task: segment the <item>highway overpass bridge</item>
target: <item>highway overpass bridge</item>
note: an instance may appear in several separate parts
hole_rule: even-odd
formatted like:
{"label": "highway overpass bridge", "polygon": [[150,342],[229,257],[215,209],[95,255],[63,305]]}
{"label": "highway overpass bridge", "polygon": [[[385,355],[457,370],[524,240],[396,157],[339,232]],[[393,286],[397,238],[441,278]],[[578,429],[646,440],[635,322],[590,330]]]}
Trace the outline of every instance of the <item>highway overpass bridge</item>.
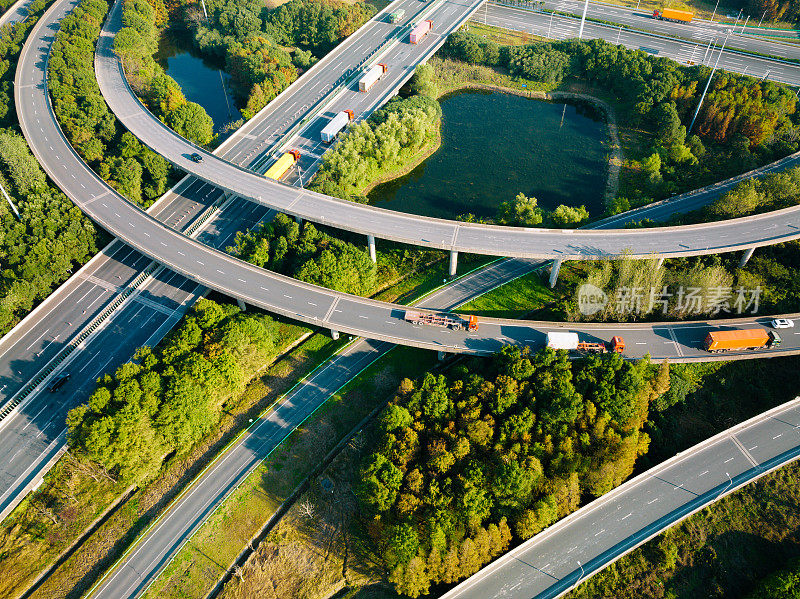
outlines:
{"label": "highway overpass bridge", "polygon": [[[698,328],[698,323],[683,323],[689,325],[683,333],[679,333],[676,339],[672,340],[670,331],[672,331],[672,325],[666,324],[663,330],[653,336],[654,346],[659,342],[667,347],[667,351],[672,353],[673,357],[680,358],[679,351],[690,350],[695,342],[698,336],[702,336],[702,330]],[[256,155],[259,150],[259,145],[253,142],[259,138],[255,134],[248,137],[240,136],[225,149],[230,155],[232,160],[248,160],[248,158]],[[85,191],[88,195],[83,196],[87,198],[87,205],[96,204],[101,200],[105,200],[107,205],[109,200],[116,200],[118,199],[113,192],[106,189],[104,190],[98,187],[97,188],[93,187],[92,189],[98,189],[99,193],[97,193],[93,196],[90,194],[93,192],[88,192],[88,187],[84,188],[80,188],[80,183],[71,189],[79,195],[83,194]],[[513,320],[505,323],[499,321],[491,325],[496,327],[494,342],[497,343],[497,347],[507,342],[526,342],[525,339],[504,337],[506,332],[502,327],[507,326],[509,330],[521,324]],[[204,186],[200,185],[196,182],[192,183],[186,182],[183,192],[185,195],[196,199],[200,199],[200,196],[211,194],[214,192],[209,191],[209,186]],[[500,267],[508,264],[506,274],[513,272],[512,267],[517,264],[516,268],[522,271],[531,266],[523,261],[516,261],[510,260],[500,263]],[[274,113],[270,115],[265,113],[265,119],[259,124],[258,118],[247,125],[250,126],[267,128],[269,126],[263,124],[271,118],[276,120],[280,120],[280,115]],[[69,171],[65,168],[63,173],[59,173],[57,168],[56,170],[56,174],[62,174],[65,176],[60,179],[68,182],[70,180],[64,177],[68,176],[71,178],[77,179],[80,174],[80,171],[85,168],[85,165],[82,166],[77,163],[70,163],[70,167],[76,165],[79,167],[77,171],[73,171],[74,177],[68,175]],[[669,210],[678,209],[681,204],[680,202],[676,205],[670,206],[670,203],[665,203],[660,206],[646,209],[647,210],[653,210],[656,214],[660,211],[667,214]],[[181,226],[180,219],[176,213],[167,212],[161,216],[164,218],[171,219],[170,224],[174,223],[174,227],[178,228]],[[185,279],[177,275],[168,275],[179,281],[185,281],[190,289],[202,289],[203,285],[192,284],[192,278]],[[43,35],[38,40],[33,42],[33,44],[37,43],[45,48],[52,39],[47,34],[46,30]],[[159,330],[168,330],[170,323],[177,320],[178,310],[169,313],[173,315],[170,318]],[[541,328],[537,331],[534,327],[529,327],[525,334],[533,334],[538,335],[537,339],[541,339],[541,336],[546,329]],[[756,320],[748,319],[744,321],[739,321],[740,324],[745,324],[748,326],[763,324],[764,320]],[[588,334],[599,337],[608,335],[610,329],[605,331],[598,329],[594,332],[590,332]],[[129,268],[130,271],[143,263],[141,261],[142,255],[135,252],[131,252],[131,255],[138,255],[140,259],[133,263]],[[688,359],[702,359],[702,357],[707,357],[707,354],[701,353],[698,351],[696,356],[694,355],[690,355],[684,356]],[[690,205],[692,201],[704,202],[708,200],[701,198],[694,200],[690,197],[683,202],[684,207]],[[173,284],[169,284],[169,281],[164,281],[162,278],[161,282],[163,289],[174,289]],[[70,3],[66,3],[62,2],[60,6],[62,11],[68,9]],[[481,283],[478,285],[478,289],[485,288],[486,283],[486,279],[481,279]],[[38,83],[29,80],[22,84],[25,85],[36,85]],[[553,323],[537,323],[545,327],[553,327]],[[649,341],[636,341],[633,343],[647,345]],[[228,233],[225,233],[223,228],[219,228],[223,235],[229,234],[232,229],[228,228]],[[37,85],[42,85],[40,89],[44,90],[44,80]],[[24,476],[28,476],[28,473],[34,468],[28,468]],[[106,366],[108,366],[108,361],[104,364],[100,364],[101,369]],[[45,55],[39,55],[40,60],[45,59],[46,52],[45,50]],[[446,307],[453,304],[438,304],[439,306]],[[58,437],[49,445],[57,444]],[[437,307],[437,303],[432,303],[429,307]],[[65,151],[63,147],[59,147],[59,152]],[[527,341],[528,342],[532,342],[533,337],[529,337]],[[634,335],[640,334],[633,331],[629,334]],[[670,336],[669,342],[666,340],[665,335]],[[49,27],[56,21],[52,20],[51,19]],[[41,133],[44,134],[44,127],[41,127]],[[671,344],[674,349],[674,351],[668,348]],[[248,151],[247,147],[248,141],[250,144],[250,148]],[[82,299],[75,294],[73,298]],[[187,198],[185,197],[181,199],[186,203]],[[135,313],[131,319],[131,323],[135,318]],[[787,353],[793,351],[787,347]],[[65,157],[70,152],[63,152]],[[499,281],[494,278],[494,285]],[[35,117],[38,109],[33,112]],[[56,152],[55,145],[52,151]],[[124,359],[121,354],[118,358]],[[91,359],[86,363],[91,364]],[[189,189],[193,184],[194,188]],[[39,108],[44,108],[40,104]],[[61,133],[56,129],[56,133]],[[83,185],[88,185],[85,181]],[[614,330],[618,330],[615,325]],[[158,337],[155,333],[153,337]],[[264,214],[267,212],[265,211],[260,214]],[[231,204],[222,204],[226,206]],[[119,271],[124,273],[128,271]],[[6,428],[4,432],[9,431]],[[123,349],[122,354],[126,351]],[[478,291],[472,293],[480,293]],[[762,356],[766,354],[758,354]],[[35,39],[32,36],[31,40]],[[148,262],[145,259],[145,264]],[[363,354],[360,358],[363,359]],[[52,32],[53,28],[49,30]],[[222,242],[225,241],[223,237]],[[61,420],[63,424],[63,417]],[[190,299],[187,303],[190,303]],[[336,309],[334,308],[334,314]],[[18,428],[22,428],[20,425]],[[335,301],[335,299],[330,301]],[[710,326],[706,324],[705,326]],[[525,328],[523,324],[523,329]]]}

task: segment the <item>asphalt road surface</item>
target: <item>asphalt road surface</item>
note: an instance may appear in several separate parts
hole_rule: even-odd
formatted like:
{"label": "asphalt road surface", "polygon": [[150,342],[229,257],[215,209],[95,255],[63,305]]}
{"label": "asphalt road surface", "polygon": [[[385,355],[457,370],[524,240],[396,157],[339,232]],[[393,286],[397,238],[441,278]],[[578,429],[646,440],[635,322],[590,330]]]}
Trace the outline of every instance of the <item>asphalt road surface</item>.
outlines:
{"label": "asphalt road surface", "polygon": [[[747,27],[748,33],[742,34],[742,27],[745,22],[745,16],[734,26],[734,22],[712,22],[700,19],[693,19],[689,24],[654,19],[651,11],[641,8],[595,3],[589,3],[587,17],[620,24],[628,27],[651,32],[668,37],[679,38],[696,43],[705,49],[709,43],[721,44],[728,31],[732,32],[726,47],[751,53],[796,60],[800,59],[800,47],[795,44],[754,36],[751,27]],[[545,2],[545,9],[568,13],[578,16],[582,14],[584,3],[577,0],[559,0],[555,2]],[[749,25],[754,25],[753,19],[749,19]]]}
{"label": "asphalt road surface", "polygon": [[[493,226],[444,220],[391,211],[327,196],[276,182],[212,155],[178,135],[163,124],[138,101],[123,76],[121,64],[113,54],[111,44],[113,37],[107,27],[98,44],[95,65],[101,91],[112,110],[124,125],[146,145],[183,170],[236,194],[298,217],[349,231],[424,247],[472,253],[527,258],[596,259],[622,255],[680,257],[718,253],[783,242],[800,237],[800,207],[738,219],[701,225],[660,228],[656,230],[606,230],[602,232]],[[396,48],[402,61],[410,62],[408,75],[420,56],[414,57],[411,45],[401,42]],[[118,236],[127,224],[104,214],[103,220]],[[435,0],[433,7],[445,12],[455,0]],[[187,274],[197,267],[169,262],[171,266]],[[143,251],[142,233],[138,232],[128,238]],[[539,19],[541,14],[522,11],[524,18]],[[202,155],[204,160],[197,164],[190,157],[195,153]],[[461,19],[473,6],[464,13],[451,13],[454,20]],[[434,39],[428,35],[415,51]],[[164,232],[150,231],[151,236],[165,237]],[[93,206],[95,218],[100,218],[102,211]],[[507,8],[493,7],[492,10],[508,12]],[[390,67],[395,64],[386,56],[379,59],[389,61]]]}
{"label": "asphalt road surface", "polygon": [[[766,78],[791,85],[800,85],[800,65],[731,51],[726,49],[719,55],[725,34],[715,39],[717,46],[709,46],[709,39],[703,44],[658,35],[654,35],[587,21],[584,26],[583,39],[601,39],[633,49],[641,50],[655,56],[670,58],[684,65],[701,64],[713,67],[719,57],[719,68],[732,72],[746,74],[756,78]],[[579,17],[558,16],[537,11],[490,4],[475,13],[474,20],[503,28],[526,32],[534,35],[552,39],[565,39],[577,37],[580,21]],[[800,48],[793,44],[790,50],[800,52]],[[778,44],[782,49],[789,44]]]}
{"label": "asphalt road surface", "polygon": [[444,595],[440,599],[467,599],[516,598],[550,599],[562,595],[586,577],[602,569],[643,542],[696,511],[774,469],[800,457],[800,399],[796,399],[724,432],[685,451],[633,479],[562,520],[489,565]]}

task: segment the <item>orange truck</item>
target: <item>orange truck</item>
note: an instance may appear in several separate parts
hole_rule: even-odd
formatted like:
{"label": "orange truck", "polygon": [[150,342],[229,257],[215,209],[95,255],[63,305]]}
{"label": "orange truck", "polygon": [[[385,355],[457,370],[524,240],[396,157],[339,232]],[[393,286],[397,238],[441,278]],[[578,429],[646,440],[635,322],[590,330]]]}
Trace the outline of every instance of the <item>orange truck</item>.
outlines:
{"label": "orange truck", "polygon": [[427,325],[453,329],[454,330],[461,330],[465,328],[469,331],[477,331],[479,326],[477,317],[472,315],[440,314],[407,310],[403,319],[415,325]]}
{"label": "orange truck", "polygon": [[690,23],[694,17],[692,12],[666,8],[664,8],[660,11],[657,9],[653,11],[653,19],[665,20],[682,23]]}
{"label": "orange truck", "polygon": [[781,337],[775,332],[762,329],[746,329],[744,330],[719,330],[709,332],[704,342],[704,350],[714,353],[738,350],[768,349],[781,344]]}

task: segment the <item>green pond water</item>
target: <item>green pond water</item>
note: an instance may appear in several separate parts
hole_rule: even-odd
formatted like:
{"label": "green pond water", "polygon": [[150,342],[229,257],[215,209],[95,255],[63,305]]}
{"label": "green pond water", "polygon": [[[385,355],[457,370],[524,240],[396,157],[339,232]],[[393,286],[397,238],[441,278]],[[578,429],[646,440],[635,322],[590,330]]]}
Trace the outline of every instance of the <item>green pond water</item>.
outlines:
{"label": "green pond water", "polygon": [[574,206],[585,205],[592,216],[603,212],[602,201],[607,178],[607,161],[610,152],[608,130],[604,115],[585,103],[548,102],[496,92],[463,91],[441,99],[443,114],[441,148],[407,175],[376,187],[369,194],[370,204],[384,208],[433,217],[452,218],[469,213],[482,217],[493,217],[501,203],[512,199],[520,192],[538,199],[539,206],[550,209],[562,204]]}
{"label": "green pond water", "polygon": [[200,104],[212,118],[215,132],[219,133],[227,124],[242,117],[234,103],[229,84],[230,76],[221,70],[222,64],[215,64],[213,60],[200,56],[194,49],[188,32],[167,30],[159,41],[159,50],[155,57],[165,70],[179,85],[188,100]]}

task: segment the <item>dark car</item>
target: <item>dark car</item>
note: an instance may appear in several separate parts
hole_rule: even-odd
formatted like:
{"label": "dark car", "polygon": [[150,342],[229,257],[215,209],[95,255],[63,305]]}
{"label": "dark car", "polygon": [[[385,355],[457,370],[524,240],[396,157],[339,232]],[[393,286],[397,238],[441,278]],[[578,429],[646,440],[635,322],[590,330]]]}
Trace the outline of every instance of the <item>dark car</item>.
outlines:
{"label": "dark car", "polygon": [[190,157],[190,158],[193,162],[198,163],[202,162],[203,158],[202,157],[199,153],[193,153]]}
{"label": "dark car", "polygon": [[64,373],[55,378],[51,383],[49,387],[49,392],[53,393],[57,391],[62,387],[70,380],[71,376],[69,373]]}

